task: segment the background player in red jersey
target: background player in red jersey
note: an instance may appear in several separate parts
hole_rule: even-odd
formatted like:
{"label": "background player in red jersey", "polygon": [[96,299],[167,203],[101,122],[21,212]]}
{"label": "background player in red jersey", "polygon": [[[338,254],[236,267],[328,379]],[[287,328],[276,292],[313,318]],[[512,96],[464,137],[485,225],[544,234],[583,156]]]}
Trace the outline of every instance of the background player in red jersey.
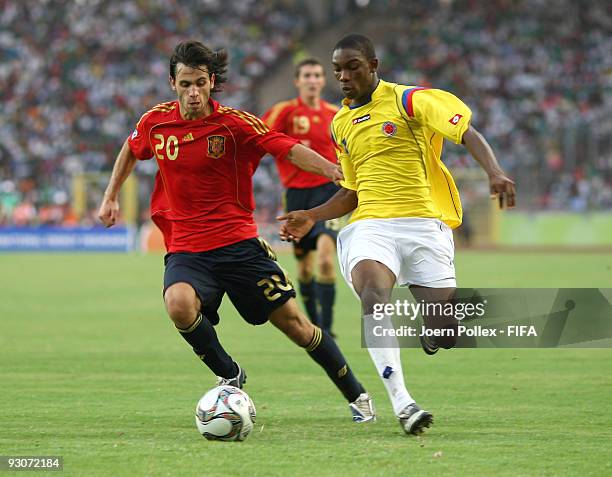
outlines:
{"label": "background player in red jersey", "polygon": [[191,41],[178,44],[170,60],[170,83],[179,100],[160,104],[143,115],[118,155],[99,213],[100,220],[107,226],[112,226],[118,218],[118,197],[121,186],[139,160],[155,157],[159,168],[151,201],[152,218],[162,231],[168,252],[165,258],[164,299],[168,314],[183,337],[202,361],[219,377],[219,383],[242,387],[246,379],[245,372],[222,347],[213,326],[219,322],[217,311],[226,293],[242,317],[250,324],[257,325],[270,321],[310,355],[321,366],[349,402],[354,422],[364,422],[375,419],[371,398],[354,376],[333,339],[299,312],[295,299],[295,291],[269,246],[259,237],[253,217],[254,202],[251,178],[265,152],[287,159],[299,167],[325,176],[334,181],[343,178],[338,167],[286,135],[272,131],[261,121],[251,114],[220,105],[209,96],[226,81],[227,55],[224,51],[214,52],[199,42]]}
{"label": "background player in red jersey", "polygon": [[[335,164],[337,159],[330,133],[330,124],[338,108],[320,98],[325,84],[324,68],[317,59],[307,58],[296,64],[294,84],[299,94],[297,98],[277,103],[264,114],[263,119],[271,128],[295,138]],[[311,321],[331,333],[335,295],[335,245],[339,220],[317,223],[310,232],[297,243],[293,242],[294,252],[298,262],[298,276],[301,296]],[[285,203],[287,211],[304,210],[323,204],[339,190],[334,182],[325,177],[300,169],[285,157],[277,156],[275,158],[280,177],[286,190]],[[314,280],[314,250],[317,250],[317,280]]]}

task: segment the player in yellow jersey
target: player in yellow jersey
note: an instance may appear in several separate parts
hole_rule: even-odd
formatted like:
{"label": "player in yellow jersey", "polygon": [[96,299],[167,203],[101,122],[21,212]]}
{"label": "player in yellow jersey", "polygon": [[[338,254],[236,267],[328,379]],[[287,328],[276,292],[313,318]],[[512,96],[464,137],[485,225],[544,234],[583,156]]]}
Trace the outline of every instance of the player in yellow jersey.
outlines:
{"label": "player in yellow jersey", "polygon": [[[491,194],[498,198],[500,206],[514,207],[515,185],[503,172],[486,140],[470,125],[471,111],[461,100],[446,91],[388,83],[377,77],[378,62],[372,43],[367,37],[352,34],[343,38],[334,46],[332,62],[336,79],[340,82],[345,99],[331,126],[344,176],[341,190],[324,205],[305,211],[294,211],[282,216],[281,239],[298,240],[318,221],[340,217],[354,210],[350,224],[342,230],[338,238],[338,254],[343,277],[361,299],[366,343],[371,357],[390,397],[394,411],[406,433],[419,434],[434,421],[432,415],[417,405],[405,386],[398,344],[395,338],[376,339],[371,332],[381,305],[389,302],[393,285],[408,285],[417,302],[444,302],[452,298],[456,287],[452,229],[461,224],[462,210],[458,192],[451,175],[440,159],[444,138],[463,145],[488,174]],[[456,341],[451,337],[422,340],[423,349],[430,355],[440,347],[451,348]],[[456,321],[440,323],[442,317],[424,316],[427,326],[456,328]],[[390,317],[386,316],[375,323],[390,328]]]}

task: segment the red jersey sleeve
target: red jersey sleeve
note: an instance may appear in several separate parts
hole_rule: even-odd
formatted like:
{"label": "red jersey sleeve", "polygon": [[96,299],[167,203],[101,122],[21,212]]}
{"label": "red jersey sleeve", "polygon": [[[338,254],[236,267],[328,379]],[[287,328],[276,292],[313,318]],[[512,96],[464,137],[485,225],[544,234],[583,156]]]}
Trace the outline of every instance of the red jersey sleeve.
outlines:
{"label": "red jersey sleeve", "polygon": [[292,147],[300,141],[284,134],[270,129],[262,120],[249,113],[235,110],[234,113],[238,118],[238,122],[244,135],[244,142],[256,148],[262,155],[268,153],[277,158],[284,158]]}
{"label": "red jersey sleeve", "polygon": [[140,160],[146,160],[153,157],[153,152],[149,140],[149,131],[150,127],[148,124],[147,120],[151,112],[150,110],[141,117],[131,135],[127,138],[130,149],[136,158]]}
{"label": "red jersey sleeve", "polygon": [[254,139],[258,146],[266,152],[279,159],[284,159],[294,145],[299,143],[299,141],[284,134],[276,131],[268,131],[268,132]]}

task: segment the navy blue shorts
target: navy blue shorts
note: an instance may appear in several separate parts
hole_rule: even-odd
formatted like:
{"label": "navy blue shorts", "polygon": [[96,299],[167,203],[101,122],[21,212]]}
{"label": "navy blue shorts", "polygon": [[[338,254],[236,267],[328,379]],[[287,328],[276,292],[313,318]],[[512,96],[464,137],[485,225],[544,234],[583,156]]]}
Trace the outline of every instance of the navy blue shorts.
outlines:
{"label": "navy blue shorts", "polygon": [[244,320],[253,325],[264,324],[271,313],[296,295],[293,285],[281,266],[277,263],[275,254],[268,244],[261,238],[253,238],[206,252],[193,253],[181,252],[165,255],[164,292],[172,285],[179,282],[188,283],[193,287],[201,302],[201,311],[215,326],[219,321],[218,309],[225,293],[233,304]]}
{"label": "navy blue shorts", "polygon": [[[311,188],[291,188],[287,189],[285,197],[286,209],[288,212],[298,210],[307,210],[318,206],[328,201],[341,188],[332,182]],[[293,243],[294,251],[295,256],[299,259],[317,248],[317,240],[320,235],[325,234],[336,240],[339,229],[337,220],[324,221],[317,222],[308,234],[301,239],[299,243]]]}

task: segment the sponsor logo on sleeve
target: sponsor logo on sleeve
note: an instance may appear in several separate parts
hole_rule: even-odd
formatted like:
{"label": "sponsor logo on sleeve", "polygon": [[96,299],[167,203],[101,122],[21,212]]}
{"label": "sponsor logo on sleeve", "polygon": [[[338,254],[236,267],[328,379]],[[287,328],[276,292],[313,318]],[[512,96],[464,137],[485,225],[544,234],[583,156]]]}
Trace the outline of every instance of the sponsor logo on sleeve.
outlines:
{"label": "sponsor logo on sleeve", "polygon": [[131,135],[131,139],[133,140],[134,139],[138,136],[138,132],[136,128]]}
{"label": "sponsor logo on sleeve", "polygon": [[451,118],[450,117],[449,122],[454,125],[457,125],[462,117],[464,116],[460,114],[456,114]]}

